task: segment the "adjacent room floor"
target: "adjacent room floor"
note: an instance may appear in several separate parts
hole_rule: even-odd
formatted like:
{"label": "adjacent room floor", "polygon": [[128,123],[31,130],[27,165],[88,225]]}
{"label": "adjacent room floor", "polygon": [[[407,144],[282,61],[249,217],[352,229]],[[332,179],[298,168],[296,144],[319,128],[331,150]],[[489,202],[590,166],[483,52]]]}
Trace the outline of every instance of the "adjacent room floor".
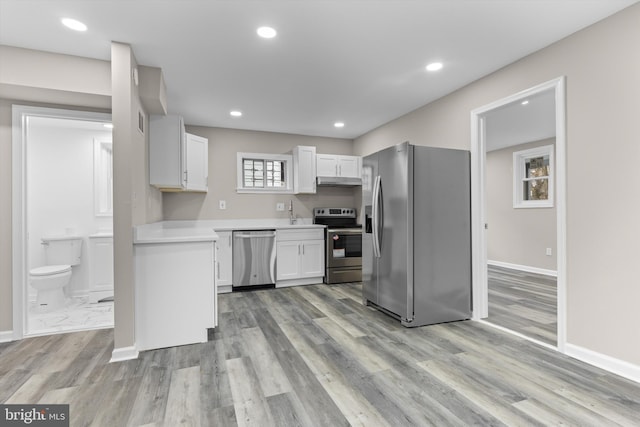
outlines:
{"label": "adjacent room floor", "polygon": [[114,302],[110,301],[95,303],[90,303],[87,297],[74,297],[68,299],[67,305],[64,308],[50,312],[42,312],[37,309],[35,302],[30,304],[27,322],[28,326],[27,331],[27,335],[41,335],[54,333],[85,330],[103,328],[113,328],[114,324]]}
{"label": "adjacent room floor", "polygon": [[491,323],[501,326],[555,347],[557,343],[557,281],[555,277],[519,271],[490,265],[488,269],[489,309],[489,316],[486,320]]}
{"label": "adjacent room floor", "polygon": [[142,352],[137,360],[108,364],[113,346],[113,330],[101,330],[32,338],[0,345],[0,403],[70,403],[72,426],[200,425],[205,426],[365,426],[574,425],[578,426],[640,425],[640,385],[473,320],[409,329],[376,310],[361,305],[361,285],[355,284],[319,285],[219,295],[219,324],[207,343]]}

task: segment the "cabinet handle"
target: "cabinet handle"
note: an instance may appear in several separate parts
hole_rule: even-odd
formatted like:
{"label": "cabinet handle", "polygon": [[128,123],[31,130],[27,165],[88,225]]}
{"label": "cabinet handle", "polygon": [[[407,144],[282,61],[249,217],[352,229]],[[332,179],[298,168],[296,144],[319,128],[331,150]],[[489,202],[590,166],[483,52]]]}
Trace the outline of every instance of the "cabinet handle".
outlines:
{"label": "cabinet handle", "polygon": [[217,265],[217,279],[220,280],[220,263],[218,260]]}
{"label": "cabinet handle", "polygon": [[298,253],[300,256],[301,253],[300,245],[301,246],[302,245],[298,244]]}
{"label": "cabinet handle", "polygon": [[306,254],[305,253],[305,246],[304,244],[300,245],[302,246],[302,255]]}

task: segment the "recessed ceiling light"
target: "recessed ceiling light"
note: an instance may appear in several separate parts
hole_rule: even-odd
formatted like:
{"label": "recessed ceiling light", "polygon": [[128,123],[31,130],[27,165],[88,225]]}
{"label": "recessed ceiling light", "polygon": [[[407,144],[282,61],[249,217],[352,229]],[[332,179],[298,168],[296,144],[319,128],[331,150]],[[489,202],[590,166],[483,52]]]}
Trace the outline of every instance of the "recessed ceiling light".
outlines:
{"label": "recessed ceiling light", "polygon": [[68,18],[63,18],[61,21],[65,26],[73,30],[78,31],[85,31],[87,30],[87,26],[83,23],[74,19]]}
{"label": "recessed ceiling light", "polygon": [[334,125],[334,127],[338,128],[342,128],[346,125],[342,122],[335,122]]}
{"label": "recessed ceiling light", "polygon": [[234,111],[230,111],[230,115],[234,117],[240,117],[242,116],[242,112],[237,110],[232,110]]}
{"label": "recessed ceiling light", "polygon": [[429,71],[434,72],[432,71],[437,71],[443,68],[443,64],[439,62],[433,62],[435,63],[431,63],[426,66],[426,70]]}
{"label": "recessed ceiling light", "polygon": [[104,123],[103,125],[105,128],[112,129],[114,128],[114,125],[111,123]]}
{"label": "recessed ceiling light", "polygon": [[264,27],[260,27],[257,29],[257,33],[260,37],[270,39],[270,38],[274,38],[277,34],[276,30],[275,29],[271,27],[263,26]]}
{"label": "recessed ceiling light", "polygon": [[529,104],[529,100],[524,100],[521,104],[521,105],[525,105]]}

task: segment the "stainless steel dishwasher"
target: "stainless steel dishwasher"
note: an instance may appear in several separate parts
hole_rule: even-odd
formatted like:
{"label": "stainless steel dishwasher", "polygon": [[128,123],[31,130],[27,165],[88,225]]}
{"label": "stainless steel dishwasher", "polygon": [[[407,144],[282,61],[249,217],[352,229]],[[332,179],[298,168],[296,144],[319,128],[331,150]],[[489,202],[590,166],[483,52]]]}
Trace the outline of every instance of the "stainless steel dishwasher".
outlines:
{"label": "stainless steel dishwasher", "polygon": [[244,288],[254,286],[275,285],[275,267],[276,253],[275,230],[253,230],[251,231],[233,231],[233,288]]}

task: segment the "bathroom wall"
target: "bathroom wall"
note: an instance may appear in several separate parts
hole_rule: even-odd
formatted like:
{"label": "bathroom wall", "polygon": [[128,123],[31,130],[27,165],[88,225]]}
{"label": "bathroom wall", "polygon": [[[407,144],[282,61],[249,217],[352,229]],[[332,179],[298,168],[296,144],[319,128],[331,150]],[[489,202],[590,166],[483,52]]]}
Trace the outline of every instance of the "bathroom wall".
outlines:
{"label": "bathroom wall", "polygon": [[[58,235],[72,232],[83,237],[82,264],[74,268],[71,283],[67,290],[69,295],[87,295],[89,283],[88,253],[89,243],[88,236],[100,230],[112,230],[112,216],[95,216],[94,205],[94,140],[111,141],[111,130],[93,130],[77,121],[46,118],[31,118],[29,124],[27,148],[27,190],[28,262],[29,268],[46,265],[44,247],[41,243],[41,237],[47,235]],[[33,290],[29,289],[30,298],[36,297]]]}

